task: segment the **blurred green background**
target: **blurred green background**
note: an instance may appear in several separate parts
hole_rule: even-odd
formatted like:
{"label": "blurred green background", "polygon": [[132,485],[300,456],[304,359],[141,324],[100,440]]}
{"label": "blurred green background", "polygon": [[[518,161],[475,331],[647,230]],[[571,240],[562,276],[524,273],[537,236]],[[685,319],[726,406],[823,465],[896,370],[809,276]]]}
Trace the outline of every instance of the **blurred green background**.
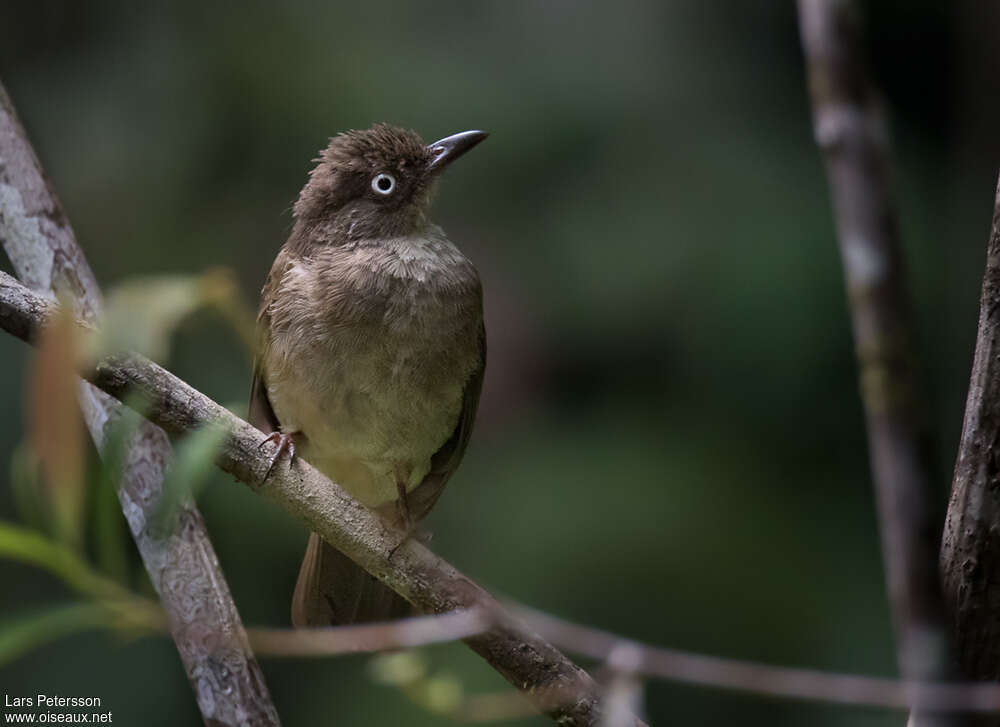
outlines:
{"label": "blurred green background", "polygon": [[[489,588],[549,611],[653,643],[784,664],[884,675],[895,670],[850,334],[823,170],[812,140],[793,2],[669,0],[506,2],[89,2],[8,0],[0,5],[0,73],[104,287],[139,275],[230,267],[251,303],[290,226],[290,208],[318,149],[338,130],[387,121],[415,128],[429,140],[466,128],[486,128],[493,136],[445,175],[435,218],[478,264],[485,282],[490,358],[478,427],[465,462],[428,522],[435,550]],[[1000,14],[990,3],[922,1],[865,3],[874,67],[890,101],[901,214],[930,424],[934,429],[942,510],[961,424],[997,163],[1000,80],[992,77]],[[130,641],[95,633],[62,640],[0,669],[0,692],[100,696],[119,725],[195,725],[201,722],[176,652],[164,637]],[[245,623],[286,626],[290,596],[306,534],[296,521],[218,473],[199,500]],[[447,724],[369,678],[365,656],[322,660],[263,661],[264,672],[285,725]],[[903,725],[903,714],[767,699],[650,682],[645,705],[652,724]],[[249,358],[230,326],[207,313],[184,323],[166,365],[221,403],[243,403],[249,387]],[[24,436],[23,383],[31,358],[24,344],[0,335],[0,517],[14,519],[5,463]],[[70,597],[58,582],[34,569],[0,561],[0,615]],[[504,682],[464,646],[430,649],[435,668],[457,673],[471,693],[503,689]]]}

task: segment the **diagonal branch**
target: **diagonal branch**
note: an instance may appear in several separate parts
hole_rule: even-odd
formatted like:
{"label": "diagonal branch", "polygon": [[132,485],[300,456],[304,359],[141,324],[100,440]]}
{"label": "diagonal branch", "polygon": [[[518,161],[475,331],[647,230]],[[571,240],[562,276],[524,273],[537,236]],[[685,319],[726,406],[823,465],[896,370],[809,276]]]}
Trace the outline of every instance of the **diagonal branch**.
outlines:
{"label": "diagonal branch", "polygon": [[[808,71],[816,139],[825,157],[852,319],[873,474],[876,488],[884,560],[897,643],[899,667],[905,679],[932,681],[946,678],[950,671],[949,635],[936,562],[939,526],[932,503],[932,477],[915,378],[908,308],[896,212],[891,196],[888,131],[880,95],[868,76],[857,8],[851,0],[798,0],[802,40]],[[956,719],[926,713],[912,716],[911,724],[952,724]]]}
{"label": "diagonal branch", "polygon": [[996,535],[1000,527],[1000,463],[997,446],[1000,441],[1000,188],[998,184],[981,298],[979,326],[962,434],[954,475],[951,498],[945,527],[941,558],[945,592],[951,608],[962,668],[968,678],[1000,680],[1000,611],[997,607],[997,584],[1000,580],[1000,550]]}
{"label": "diagonal branch", "polygon": [[[601,689],[585,671],[509,613],[487,592],[412,538],[401,544],[399,532],[386,526],[376,515],[302,459],[289,466],[283,461],[266,477],[271,458],[264,434],[175,376],[142,356],[124,354],[103,359],[86,377],[94,384],[117,399],[138,394],[145,405],[144,415],[170,433],[181,433],[208,426],[222,426],[229,434],[216,460],[220,467],[296,516],[300,521],[427,614],[438,614],[464,609],[493,615],[490,629],[463,640],[542,710],[563,725],[594,726],[601,724]],[[27,341],[34,341],[56,306],[31,292],[7,275],[0,273],[0,327]],[[643,727],[642,721],[633,718],[632,725]]]}
{"label": "diagonal branch", "polygon": [[[199,511],[189,501],[180,508],[177,528],[171,533],[155,536],[145,524],[158,505],[164,471],[170,456],[170,445],[164,431],[146,422],[135,435],[124,462],[119,497],[150,579],[160,596],[176,644],[206,724],[214,726],[250,725],[263,727],[280,724],[259,667],[252,652]],[[76,314],[85,321],[95,321],[103,304],[96,280],[18,119],[8,94],[0,83],[0,239],[19,277],[31,288],[51,300],[58,296],[71,301]],[[78,395],[85,420],[97,447],[102,450],[108,432],[123,409],[119,403],[92,385],[81,382]]]}

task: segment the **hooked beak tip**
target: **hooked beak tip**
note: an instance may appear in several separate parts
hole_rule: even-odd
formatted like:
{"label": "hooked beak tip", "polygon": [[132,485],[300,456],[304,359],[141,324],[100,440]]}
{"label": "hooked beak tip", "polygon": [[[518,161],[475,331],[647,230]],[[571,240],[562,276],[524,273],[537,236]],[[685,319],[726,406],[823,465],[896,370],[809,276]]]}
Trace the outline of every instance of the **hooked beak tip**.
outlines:
{"label": "hooked beak tip", "polygon": [[438,171],[444,168],[459,157],[487,138],[488,133],[480,130],[471,130],[448,136],[426,146],[433,156],[428,166],[430,170]]}

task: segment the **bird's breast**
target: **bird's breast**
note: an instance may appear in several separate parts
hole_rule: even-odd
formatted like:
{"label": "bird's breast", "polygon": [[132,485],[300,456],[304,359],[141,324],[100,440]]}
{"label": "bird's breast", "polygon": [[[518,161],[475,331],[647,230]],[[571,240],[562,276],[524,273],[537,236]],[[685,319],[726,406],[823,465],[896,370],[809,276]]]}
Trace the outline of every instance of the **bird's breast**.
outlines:
{"label": "bird's breast", "polygon": [[475,269],[447,240],[433,239],[350,250],[330,250],[295,263],[282,279],[281,303],[271,310],[271,334],[265,361],[269,396],[282,428],[306,435],[303,456],[371,507],[396,498],[396,477],[403,476],[412,489],[428,472],[431,457],[453,433],[461,410],[464,387],[480,364],[481,295]]}

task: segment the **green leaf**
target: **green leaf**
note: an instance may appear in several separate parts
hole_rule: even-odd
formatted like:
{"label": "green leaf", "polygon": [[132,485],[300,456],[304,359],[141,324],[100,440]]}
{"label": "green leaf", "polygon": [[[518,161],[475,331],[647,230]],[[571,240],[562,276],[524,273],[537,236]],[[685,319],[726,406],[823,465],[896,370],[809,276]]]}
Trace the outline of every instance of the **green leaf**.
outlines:
{"label": "green leaf", "polygon": [[36,529],[48,532],[51,526],[51,519],[46,500],[41,491],[40,464],[30,445],[25,442],[18,445],[12,454],[10,462],[10,474],[11,490],[16,513],[23,522]]}
{"label": "green leaf", "polygon": [[67,586],[87,595],[110,598],[125,599],[129,598],[129,593],[118,584],[101,576],[92,570],[91,566],[72,550],[38,532],[9,523],[0,521],[0,556],[45,569],[63,581]]}
{"label": "green leaf", "polygon": [[125,531],[125,521],[117,495],[128,447],[143,420],[133,409],[143,409],[131,400],[111,425],[107,433],[97,476],[94,481],[93,514],[93,527],[98,567],[122,584],[128,583],[128,560],[126,548],[128,542]]}
{"label": "green leaf", "polygon": [[100,570],[124,585],[129,581],[129,562],[126,549],[125,523],[120,503],[116,495],[116,489],[100,483],[105,465],[101,466],[102,471],[98,478],[99,482],[94,491],[93,514],[93,534],[95,549],[96,563]]}
{"label": "green leaf", "polygon": [[58,639],[82,631],[113,627],[113,618],[111,613],[101,605],[89,603],[77,603],[68,605],[52,606],[26,614],[7,618],[0,622],[0,666],[7,664],[33,649]]}
{"label": "green leaf", "polygon": [[229,431],[220,425],[209,425],[186,437],[175,449],[175,457],[165,477],[160,502],[151,524],[153,533],[162,534],[168,533],[173,529],[178,509],[183,503],[196,498],[213,468],[215,458]]}

